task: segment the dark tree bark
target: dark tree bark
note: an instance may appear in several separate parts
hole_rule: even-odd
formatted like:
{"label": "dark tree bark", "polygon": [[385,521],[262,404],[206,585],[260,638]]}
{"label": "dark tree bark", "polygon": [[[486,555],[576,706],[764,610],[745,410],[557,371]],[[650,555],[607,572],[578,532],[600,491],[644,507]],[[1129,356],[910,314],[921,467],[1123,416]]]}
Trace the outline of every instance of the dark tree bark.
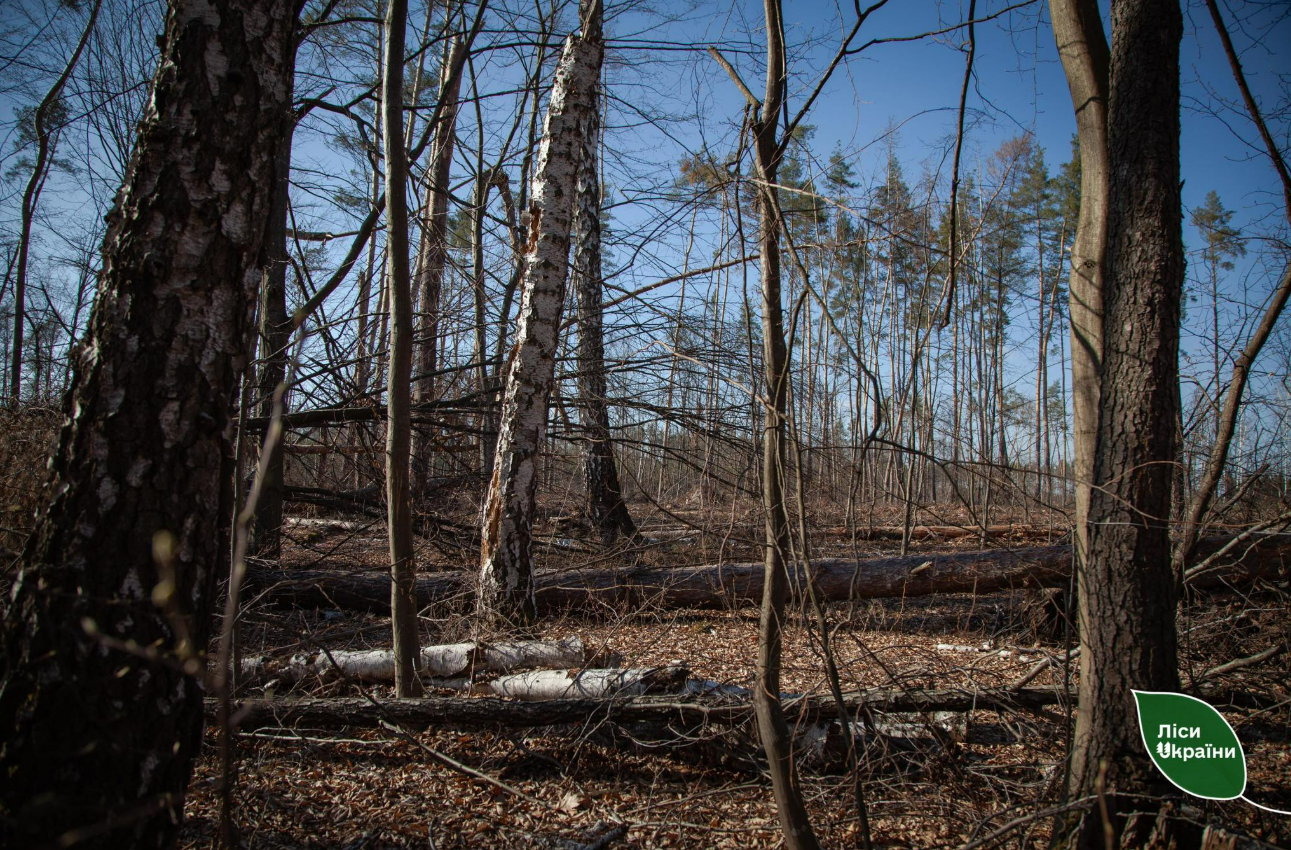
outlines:
{"label": "dark tree bark", "polygon": [[[437,364],[441,292],[447,257],[449,183],[454,149],[461,76],[461,54],[467,49],[461,39],[456,39],[444,57],[439,95],[441,106],[439,120],[434,128],[434,137],[429,164],[422,234],[419,244],[417,267],[412,287],[419,292],[420,306],[418,373],[412,389],[412,403],[430,402],[435,397],[434,374]],[[423,437],[414,440],[412,466],[414,491],[423,493],[431,473],[430,441]]]}
{"label": "dark tree bark", "polygon": [[262,244],[272,204],[282,113],[291,107],[293,0],[233,0],[212,4],[175,0],[168,10],[159,66],[129,171],[105,237],[97,302],[68,397],[69,417],[52,464],[49,500],[27,545],[3,630],[4,657],[0,701],[0,845],[37,846],[75,838],[81,847],[162,847],[172,844],[202,726],[201,652],[207,646],[222,550],[220,526],[232,509],[229,457],[234,379],[243,366],[263,262]]}
{"label": "dark tree bark", "polygon": [[[281,117],[283,140],[274,163],[274,196],[264,248],[266,258],[260,295],[259,328],[263,364],[258,385],[260,416],[266,420],[271,419],[275,389],[286,378],[288,354],[292,324],[286,308],[286,276],[289,260],[286,242],[290,193],[291,145],[296,119],[292,110],[287,109]],[[263,481],[254,519],[254,549],[262,558],[278,558],[281,545],[285,455],[280,444],[263,465]],[[261,447],[265,443],[269,426],[267,421],[260,431]]]}
{"label": "dark tree bark", "polygon": [[[1105,289],[1104,356],[1098,436],[1088,530],[1088,559],[1080,579],[1079,612],[1082,643],[1080,698],[1069,791],[1078,797],[1104,792],[1113,838],[1121,846],[1167,846],[1166,841],[1191,842],[1181,823],[1169,817],[1171,802],[1145,805],[1141,795],[1175,796],[1143,751],[1132,690],[1177,691],[1176,579],[1171,569],[1169,529],[1173,463],[1176,457],[1180,304],[1184,270],[1179,173],[1179,46],[1182,30],[1180,6],[1173,0],[1120,0],[1113,4],[1108,125],[1110,171]],[[1079,847],[1103,848],[1107,825],[1097,813],[1086,818],[1068,843]]]}
{"label": "dark tree bark", "polygon": [[582,135],[583,151],[578,170],[573,228],[573,259],[571,272],[577,297],[579,338],[577,350],[579,393],[582,399],[580,414],[586,445],[583,461],[587,515],[605,545],[611,544],[620,536],[632,537],[637,530],[623,500],[609,427],[603,336],[601,225],[600,219],[602,194],[598,164],[598,148],[600,133],[600,92],[595,91]]}

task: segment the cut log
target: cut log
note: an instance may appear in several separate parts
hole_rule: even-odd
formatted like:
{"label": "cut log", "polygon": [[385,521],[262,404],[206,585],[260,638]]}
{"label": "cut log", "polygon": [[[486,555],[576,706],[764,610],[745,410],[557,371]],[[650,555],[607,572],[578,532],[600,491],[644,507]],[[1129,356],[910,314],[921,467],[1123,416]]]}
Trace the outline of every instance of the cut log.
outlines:
{"label": "cut log", "polygon": [[[492,643],[473,642],[423,647],[420,657],[420,670],[423,677],[438,677],[444,681],[427,680],[428,686],[453,687],[450,680],[461,677],[468,681],[475,672],[505,673],[532,667],[573,667],[593,660],[578,635],[558,640],[535,640]],[[286,681],[298,681],[312,674],[325,678],[345,677],[365,682],[388,682],[394,679],[393,651],[389,649],[320,652],[311,658],[300,653],[285,660],[262,656],[242,659],[242,673],[245,682],[274,678]],[[598,655],[596,661],[613,666],[619,657],[611,653]]]}
{"label": "cut log", "polygon": [[497,696],[529,701],[580,699],[600,699],[615,696],[635,696],[656,692],[669,692],[681,689],[689,678],[689,671],[680,667],[651,668],[562,670],[538,670],[500,677],[488,685]]}
{"label": "cut log", "polygon": [[[1016,588],[1065,586],[1069,580],[1070,546],[1047,546],[978,552],[890,557],[863,560],[819,559],[812,561],[812,574],[820,597],[832,601],[917,596],[942,593],[991,592]],[[588,569],[538,573],[535,578],[538,611],[632,609],[654,605],[672,608],[719,608],[760,602],[764,571],[762,563],[736,563],[674,568],[642,566],[624,569]],[[348,573],[320,570],[284,570],[255,566],[248,570],[247,582],[277,604],[389,612],[389,578],[382,572]],[[1259,578],[1272,579],[1291,576],[1291,534],[1263,535],[1236,548],[1226,568],[1199,576],[1195,587],[1217,586]],[[419,577],[416,590],[419,606],[469,601],[472,597],[473,574],[445,573]],[[1200,561],[1232,539],[1216,537],[1203,539],[1194,557]],[[798,564],[791,565],[793,592],[804,586],[805,570]]]}

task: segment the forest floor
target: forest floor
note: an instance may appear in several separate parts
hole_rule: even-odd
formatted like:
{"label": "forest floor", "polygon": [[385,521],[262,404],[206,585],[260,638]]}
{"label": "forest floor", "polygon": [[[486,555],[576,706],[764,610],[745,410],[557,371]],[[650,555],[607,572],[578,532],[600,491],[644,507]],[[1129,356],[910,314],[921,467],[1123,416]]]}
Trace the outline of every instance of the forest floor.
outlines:
{"label": "forest floor", "polygon": [[[237,736],[234,818],[245,846],[258,848],[507,847],[692,847],[770,848],[782,845],[769,783],[761,774],[722,766],[713,759],[618,745],[589,724],[524,730],[438,729],[411,733],[390,729],[263,728]],[[972,711],[956,734],[910,738],[902,750],[868,756],[860,767],[872,834],[879,847],[1045,847],[1050,821],[1034,814],[1059,803],[1072,707],[1060,704],[1049,709],[1012,712]],[[1063,658],[1063,635],[1038,636],[1028,609],[1032,594],[1021,592],[866,601],[829,609],[843,687],[990,689],[1015,682],[1044,657]],[[758,611],[748,607],[727,611],[651,610],[546,619],[537,626],[541,638],[581,637],[585,645],[620,652],[626,666],[685,665],[696,678],[747,686],[753,681]],[[1221,708],[1244,744],[1249,770],[1248,795],[1269,806],[1291,809],[1291,678],[1285,656],[1223,677],[1224,688],[1256,695],[1261,708]],[[1209,668],[1291,639],[1287,598],[1219,593],[1192,602],[1181,615],[1181,671],[1185,684]],[[677,565],[756,559],[757,515],[753,506],[742,513],[680,506],[641,522],[650,544],[629,557]],[[387,617],[335,610],[281,609],[251,601],[241,637],[244,654],[286,654],[312,646],[346,649],[389,647]],[[346,523],[290,521],[283,565],[385,571],[384,524],[369,520]],[[823,772],[804,766],[800,776],[814,827],[825,847],[860,846],[852,780],[845,771]],[[213,847],[219,830],[221,803],[217,730],[209,728],[187,801],[181,847]],[[785,632],[783,690],[795,693],[827,693],[821,654],[809,620],[795,613]],[[1291,818],[1264,813],[1246,803],[1191,800],[1196,820],[1217,823],[1283,846],[1291,846]],[[539,569],[623,560],[628,553],[602,554],[551,514],[540,528]],[[474,562],[468,516],[459,523],[422,526],[420,569],[460,568]],[[422,644],[486,638],[462,612],[423,612]],[[847,533],[823,533],[812,544],[816,554],[868,556],[895,553],[899,541],[856,542]],[[999,546],[1060,542],[1055,518],[1031,516]],[[426,756],[428,747],[499,780],[517,793],[440,766]],[[274,697],[358,695],[357,686],[314,682]],[[917,540],[911,551],[973,550],[978,540]],[[1064,669],[1055,663],[1030,684],[1063,685]],[[813,517],[810,527],[824,529],[842,524],[839,516]],[[393,699],[390,686],[365,688],[378,701]],[[920,522],[960,522],[965,518],[927,515]]]}

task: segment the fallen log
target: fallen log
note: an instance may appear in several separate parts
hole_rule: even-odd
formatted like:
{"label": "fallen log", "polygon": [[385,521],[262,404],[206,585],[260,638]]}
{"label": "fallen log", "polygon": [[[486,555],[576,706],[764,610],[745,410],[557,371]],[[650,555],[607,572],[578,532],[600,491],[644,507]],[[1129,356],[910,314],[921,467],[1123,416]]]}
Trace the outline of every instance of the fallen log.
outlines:
{"label": "fallen log", "polygon": [[[559,640],[533,640],[490,643],[471,642],[423,647],[420,654],[420,671],[423,676],[444,678],[467,677],[479,672],[506,673],[532,667],[571,667],[591,662],[595,654],[587,652],[580,637],[575,636]],[[243,682],[274,677],[284,681],[298,681],[314,674],[321,678],[347,678],[367,682],[394,682],[394,666],[393,649],[355,650],[334,650],[310,656],[298,654],[286,659],[276,659],[271,656],[258,656],[242,659]],[[613,656],[606,656],[601,662],[614,662]]]}
{"label": "fallen log", "polygon": [[[1067,586],[1069,579],[1071,548],[1064,545],[869,559],[818,559],[811,561],[811,573],[820,597],[833,601],[995,591],[1022,588]],[[542,612],[566,610],[634,609],[652,605],[674,608],[718,608],[761,603],[764,568],[761,562],[668,568],[645,566],[617,569],[598,568],[539,572],[535,577],[537,609]],[[246,583],[277,604],[384,612],[389,611],[389,576],[384,572],[339,573],[334,571],[276,569],[257,565],[249,568]],[[1203,574],[1190,586],[1202,588],[1261,578],[1268,579],[1291,576],[1291,534],[1272,534],[1249,540],[1228,556],[1223,569]],[[473,598],[473,573],[440,573],[418,577],[415,588],[419,607],[456,602],[467,603]],[[1194,558],[1199,562],[1233,539],[1226,537],[1210,537],[1200,541]],[[796,563],[790,566],[792,589],[796,597],[803,589],[806,570]]]}
{"label": "fallen log", "polygon": [[[315,728],[376,727],[388,721],[413,729],[502,727],[519,728],[605,721],[622,723],[655,722],[708,723],[722,725],[740,725],[753,719],[752,701],[741,699],[699,700],[680,696],[662,695],[595,699],[588,698],[520,701],[497,697],[427,697],[374,704],[363,697],[238,700],[230,716],[239,729],[300,726]],[[875,689],[844,695],[847,707],[854,712],[862,706],[877,712],[912,712],[1039,709],[1073,698],[1055,687],[968,691],[956,689],[910,691]],[[787,699],[784,708],[790,725],[833,719],[837,712],[832,699],[828,696]],[[208,698],[205,709],[210,719],[217,717],[218,700]]]}
{"label": "fallen log", "polygon": [[655,692],[672,692],[683,686],[689,678],[690,670],[674,666],[658,668],[557,670],[537,670],[500,677],[489,683],[490,690],[499,697],[509,697],[525,701],[541,701],[577,698],[582,699],[600,699],[616,696],[635,696]]}
{"label": "fallen log", "polygon": [[[976,537],[999,538],[1031,533],[1035,530],[1031,526],[1016,524],[987,525],[984,536],[981,526],[927,525],[913,525],[910,530],[910,539],[915,540],[938,539],[944,540]],[[842,526],[823,529],[824,533],[831,536],[841,536],[850,537],[854,532],[857,540],[901,540],[905,535],[904,526],[878,526],[850,528]]]}

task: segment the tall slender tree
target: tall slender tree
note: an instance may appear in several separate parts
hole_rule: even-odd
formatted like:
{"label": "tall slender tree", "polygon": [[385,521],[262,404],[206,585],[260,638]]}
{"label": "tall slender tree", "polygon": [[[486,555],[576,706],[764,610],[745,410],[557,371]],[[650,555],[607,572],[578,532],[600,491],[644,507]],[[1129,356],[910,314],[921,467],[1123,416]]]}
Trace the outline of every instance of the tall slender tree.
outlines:
{"label": "tall slender tree", "polygon": [[576,181],[576,201],[573,219],[572,273],[578,308],[578,386],[581,399],[580,414],[585,444],[583,458],[586,510],[588,517],[606,545],[613,543],[620,535],[631,537],[637,531],[622,497],[610,430],[603,339],[601,221],[602,188],[598,166],[601,99],[599,89],[594,91],[581,134],[583,148]]}
{"label": "tall slender tree", "polygon": [[[454,38],[445,53],[440,77],[439,98],[439,120],[435,128],[426,183],[422,228],[418,251],[416,271],[412,284],[420,299],[420,316],[417,373],[413,386],[413,402],[427,402],[434,398],[440,323],[441,293],[448,254],[448,217],[449,183],[454,152],[461,76],[460,65],[465,46],[460,38]],[[430,470],[430,440],[418,436],[413,447],[413,489],[419,492],[425,488]]]}
{"label": "tall slender tree", "polygon": [[387,270],[386,286],[390,308],[390,359],[387,394],[388,414],[386,449],[387,516],[391,577],[391,603],[396,695],[408,698],[421,693],[417,671],[419,654],[410,478],[411,434],[412,311],[406,191],[408,167],[403,128],[403,70],[407,20],[407,0],[389,0],[386,11],[382,98],[386,176]]}
{"label": "tall slender tree", "polygon": [[1075,110],[1079,154],[1080,208],[1071,254],[1068,294],[1071,331],[1074,472],[1075,476],[1074,551],[1078,576],[1088,548],[1087,531],[1097,433],[1103,355],[1104,311],[1104,259],[1110,166],[1108,161],[1107,118],[1110,54],[1096,0],[1049,0],[1055,38]]}
{"label": "tall slender tree", "polygon": [[36,208],[50,167],[57,139],[57,128],[49,126],[60,108],[60,98],[65,87],[93,33],[101,5],[101,0],[95,0],[90,9],[85,26],[69,60],[33,113],[33,134],[37,149],[36,158],[22,198],[19,241],[17,251],[14,290],[14,313],[10,352],[11,358],[9,373],[10,382],[9,395],[10,405],[16,408],[21,401],[23,354],[23,339],[27,320],[25,307],[29,253]]}

